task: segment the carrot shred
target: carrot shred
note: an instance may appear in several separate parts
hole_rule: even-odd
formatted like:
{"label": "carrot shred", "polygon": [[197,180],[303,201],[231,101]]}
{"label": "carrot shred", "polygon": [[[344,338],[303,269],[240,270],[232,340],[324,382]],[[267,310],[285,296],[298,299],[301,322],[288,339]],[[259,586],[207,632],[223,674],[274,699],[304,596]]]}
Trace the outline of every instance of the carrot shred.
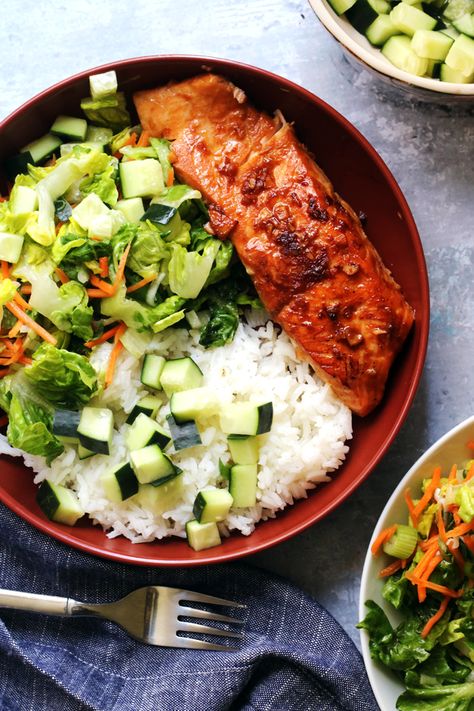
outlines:
{"label": "carrot shred", "polygon": [[87,295],[88,293],[89,298],[107,298],[111,295],[107,293],[106,293],[100,289],[94,289],[88,288],[90,289],[86,289]]}
{"label": "carrot shred", "polygon": [[31,284],[25,284],[20,287],[20,291],[22,294],[29,295],[32,293],[32,288]]}
{"label": "carrot shred", "polygon": [[412,521],[414,527],[416,528],[418,524],[418,518],[415,514],[415,505],[411,497],[409,488],[407,488],[404,493],[405,502],[406,502],[410,517]]}
{"label": "carrot shred", "polygon": [[30,358],[26,356],[22,355],[18,360],[20,362],[25,365],[31,365],[33,362],[34,361]]}
{"label": "carrot shred", "polygon": [[172,167],[169,168],[166,184],[167,187],[171,187],[173,185],[174,179],[174,171]]}
{"label": "carrot shred", "polygon": [[424,571],[420,577],[424,583],[418,585],[418,599],[420,603],[425,601],[427,593],[425,583],[428,582],[431,575],[443,559],[442,555],[435,555],[429,562]]}
{"label": "carrot shred", "polygon": [[55,346],[57,343],[57,339],[45,329],[34,321],[34,320],[21,310],[17,303],[11,301],[6,304],[6,308],[18,318],[21,321],[40,336],[44,340]]}
{"label": "carrot shred", "polygon": [[469,440],[466,445],[469,450],[474,451],[474,440]]}
{"label": "carrot shred", "polygon": [[1,260],[1,268],[2,278],[8,278],[10,274],[10,266],[8,262],[4,260]]}
{"label": "carrot shred", "polygon": [[12,299],[23,309],[26,310],[32,310],[32,308],[26,300],[25,301],[17,291]]}
{"label": "carrot shred", "polygon": [[128,255],[130,251],[131,247],[131,243],[129,243],[123,253],[118,265],[114,281],[114,287],[116,292],[123,278]]}
{"label": "carrot shred", "polygon": [[[121,148],[122,148],[129,145],[134,146],[138,145],[137,144],[137,134],[134,132],[132,132],[128,139],[122,144]],[[121,159],[122,155],[119,150],[118,155]]]}
{"label": "carrot shred", "polygon": [[412,584],[417,585],[421,584],[427,588],[432,590],[454,598],[460,598],[464,594],[464,590],[462,589],[458,591],[452,589],[420,578],[416,576],[412,573],[406,573],[405,576]]}
{"label": "carrot shred", "polygon": [[121,327],[121,324],[117,324],[117,325],[106,331],[99,337],[95,339],[90,340],[84,343],[85,347],[92,348],[100,344],[105,342],[114,336]]}
{"label": "carrot shred", "polygon": [[454,463],[448,475],[448,482],[451,483],[454,481],[455,481],[457,472],[457,467]]}
{"label": "carrot shred", "polygon": [[124,323],[121,323],[118,328],[114,336],[114,344],[109,360],[105,377],[105,386],[107,387],[112,382],[114,375],[116,363],[118,357],[123,348],[123,344],[120,340],[121,335],[124,333],[127,327]]}
{"label": "carrot shred", "polygon": [[95,275],[91,275],[89,280],[94,286],[111,296],[115,293],[113,285],[101,279]]}
{"label": "carrot shred", "polygon": [[436,512],[436,519],[439,535],[444,543],[446,540],[446,531],[442,512],[441,507],[439,507]]}
{"label": "carrot shred", "polygon": [[466,482],[470,480],[474,477],[474,461],[470,466],[465,479],[464,482]]}
{"label": "carrot shred", "polygon": [[446,532],[447,539],[451,538],[455,538],[461,536],[474,530],[474,520],[469,523],[463,523],[450,530]]}
{"label": "carrot shred", "polygon": [[416,504],[413,514],[418,518],[423,512],[431,500],[436,490],[439,486],[441,477],[441,467],[436,467],[433,473],[432,478],[423,495],[419,502]]}
{"label": "carrot shred", "polygon": [[394,534],[398,527],[396,523],[394,525],[387,528],[382,531],[377,537],[373,543],[371,547],[371,553],[375,556],[379,551],[382,545],[390,539]]}
{"label": "carrot shred", "polygon": [[426,540],[419,543],[419,546],[421,550],[426,551],[434,544],[438,545],[438,539],[439,537],[437,533]]}
{"label": "carrot shred", "polygon": [[446,611],[448,605],[450,600],[450,597],[446,595],[443,599],[437,612],[428,620],[423,629],[421,633],[421,638],[426,638],[431,630],[436,624],[443,616]]}
{"label": "carrot shred", "polygon": [[404,566],[402,565],[405,561],[400,559],[395,561],[381,570],[378,575],[379,578],[383,578],[392,575],[402,568]]}
{"label": "carrot shred", "polygon": [[8,424],[9,420],[7,415],[0,417],[0,428],[5,426]]}
{"label": "carrot shred", "polygon": [[90,236],[90,239],[96,241],[100,241],[101,243],[102,239],[102,238],[98,236]]}
{"label": "carrot shred", "polygon": [[462,539],[465,545],[474,556],[474,536],[470,535],[470,536],[465,535]]}
{"label": "carrot shred", "polygon": [[56,266],[55,271],[55,272],[62,284],[68,283],[70,280],[66,273],[60,268]]}
{"label": "carrot shred", "polygon": [[149,277],[144,278],[141,280],[132,285],[127,288],[127,293],[131,293],[136,291],[140,289],[144,286],[150,283],[156,279],[157,275],[156,274]]}
{"label": "carrot shred", "polygon": [[4,369],[6,370],[1,370],[0,373],[0,378],[2,378],[10,374],[11,372],[12,371],[8,368]]}
{"label": "carrot shred", "polygon": [[108,257],[104,256],[99,258],[100,276],[105,279],[109,276],[109,270]]}
{"label": "carrot shred", "polygon": [[145,147],[149,145],[149,132],[144,130],[141,134],[136,144],[138,148],[139,147]]}

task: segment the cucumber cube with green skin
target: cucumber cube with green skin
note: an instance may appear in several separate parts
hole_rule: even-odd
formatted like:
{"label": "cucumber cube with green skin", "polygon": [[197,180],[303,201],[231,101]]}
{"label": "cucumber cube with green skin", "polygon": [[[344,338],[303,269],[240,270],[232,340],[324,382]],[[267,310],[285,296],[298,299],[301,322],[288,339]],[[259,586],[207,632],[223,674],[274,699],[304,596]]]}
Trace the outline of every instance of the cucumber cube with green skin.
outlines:
{"label": "cucumber cube with green skin", "polygon": [[417,30],[412,37],[411,44],[412,48],[418,56],[429,59],[441,61],[444,60],[454,40],[441,32],[426,30]]}
{"label": "cucumber cube with green skin", "polygon": [[49,132],[66,140],[81,142],[85,140],[87,131],[87,122],[85,119],[61,115],[56,118]]}
{"label": "cucumber cube with green skin", "polygon": [[119,170],[123,196],[124,198],[145,197],[152,197],[162,192],[164,188],[164,184],[162,170],[159,161],[150,157],[142,160],[133,160],[120,163]]}
{"label": "cucumber cube with green skin", "polygon": [[139,222],[145,211],[143,201],[141,197],[134,198],[131,198],[119,200],[114,208],[118,210],[124,215],[127,222],[134,224],[139,223]]}
{"label": "cucumber cube with green skin", "polygon": [[154,444],[131,452],[130,457],[131,464],[139,482],[143,484],[164,482],[177,475],[178,471],[172,462],[162,451],[158,445]]}
{"label": "cucumber cube with green skin", "polygon": [[177,451],[203,444],[194,420],[189,420],[179,424],[171,413],[166,417],[175,449]]}
{"label": "cucumber cube with green skin", "polygon": [[270,431],[272,423],[273,413],[273,407],[271,402],[261,405],[257,405],[247,402],[240,402],[227,405],[220,415],[220,423],[221,429],[225,434],[248,435],[255,435],[264,433]]}
{"label": "cucumber cube with green skin", "polygon": [[111,71],[89,76],[90,93],[93,99],[97,99],[117,93],[118,85],[116,71],[112,70]]}
{"label": "cucumber cube with green skin", "polygon": [[86,137],[86,141],[106,145],[110,142],[113,136],[113,131],[109,128],[98,126],[89,125],[87,129]]}
{"label": "cucumber cube with green skin", "polygon": [[161,515],[165,512],[176,507],[181,499],[183,494],[183,477],[178,475],[171,480],[158,487],[148,484],[140,484],[138,492],[134,497],[134,502],[146,509],[151,511],[157,515]]}
{"label": "cucumber cube with green skin", "polygon": [[453,26],[457,31],[470,37],[474,39],[474,13],[471,14],[467,13],[457,19],[453,21]]}
{"label": "cucumber cube with green skin", "polygon": [[[160,375],[160,382],[168,398],[175,392],[193,389],[200,387],[203,379],[203,373],[195,362],[189,357],[167,360]],[[188,419],[195,419],[191,417]]]}
{"label": "cucumber cube with green skin", "polygon": [[55,484],[45,479],[40,485],[37,492],[37,502],[45,515],[51,520],[71,526],[73,526],[84,514],[77,497],[71,490],[61,485]]}
{"label": "cucumber cube with green skin", "polygon": [[132,424],[138,416],[141,413],[145,414],[152,418],[155,417],[158,410],[163,404],[162,400],[158,397],[150,395],[141,398],[133,408],[126,421],[127,424]]}
{"label": "cucumber cube with green skin", "polygon": [[399,30],[397,29],[388,15],[379,15],[367,29],[365,34],[370,43],[375,46],[382,46],[390,37],[399,33]]}
{"label": "cucumber cube with green skin", "polygon": [[19,235],[5,232],[0,232],[0,259],[13,264],[19,260],[24,242],[24,237]]}
{"label": "cucumber cube with green skin", "polygon": [[340,15],[344,14],[348,10],[355,4],[356,0],[329,0],[329,2],[332,7],[337,14]]}
{"label": "cucumber cube with green skin", "polygon": [[195,520],[191,520],[186,525],[186,534],[188,543],[195,551],[199,551],[220,545],[221,541],[218,527],[216,523],[212,522],[202,524]]}
{"label": "cucumber cube with green skin", "polygon": [[10,207],[13,214],[25,214],[36,210],[38,206],[38,196],[36,191],[32,188],[21,185],[16,185],[12,190],[10,197]]}
{"label": "cucumber cube with green skin", "polygon": [[166,362],[164,357],[154,354],[147,354],[144,356],[140,378],[142,383],[148,387],[160,390],[163,388],[160,380],[162,372]]}
{"label": "cucumber cube with green skin", "polygon": [[107,408],[99,408],[87,406],[82,410],[77,431],[80,442],[82,446],[94,452],[109,455],[111,450],[114,424],[113,414],[111,410]]}
{"label": "cucumber cube with green skin", "polygon": [[94,451],[90,450],[85,447],[79,442],[77,449],[78,456],[80,461],[81,460],[88,459],[96,454]]}
{"label": "cucumber cube with green skin", "polygon": [[29,153],[34,163],[37,164],[49,157],[54,152],[58,149],[62,142],[60,138],[49,133],[33,141],[21,149],[21,153]]}
{"label": "cucumber cube with green skin", "polygon": [[65,410],[57,410],[54,414],[54,418],[52,427],[52,431],[56,436],[69,437],[78,439],[77,431],[80,421],[81,414],[77,411]]}
{"label": "cucumber cube with green skin", "polygon": [[128,462],[123,462],[118,465],[109,471],[104,473],[101,477],[101,482],[105,493],[108,500],[113,503],[118,503],[129,498],[137,493],[139,488],[138,481],[132,468]]}
{"label": "cucumber cube with green skin", "polygon": [[194,502],[193,509],[193,514],[200,523],[219,522],[224,521],[229,512],[233,502],[233,496],[225,489],[209,488],[198,493]]}
{"label": "cucumber cube with green skin", "polygon": [[139,413],[126,435],[126,445],[130,451],[136,450],[156,443],[161,449],[165,449],[171,440],[170,436],[155,420],[143,413]]}
{"label": "cucumber cube with green skin", "polygon": [[395,26],[402,32],[411,37],[418,29],[433,30],[437,23],[436,19],[416,8],[404,2],[401,2],[394,7],[390,14],[390,18]]}
{"label": "cucumber cube with green skin", "polygon": [[229,482],[229,491],[233,498],[233,507],[250,507],[256,505],[257,481],[257,464],[251,464],[245,465],[237,464],[231,467]]}
{"label": "cucumber cube with green skin", "polygon": [[402,35],[397,35],[390,38],[385,44],[382,49],[382,54],[393,64],[399,68],[409,73],[419,76],[423,76],[428,71],[428,60],[420,57],[414,52],[411,46],[411,41],[409,37]]}
{"label": "cucumber cube with green skin", "polygon": [[207,417],[217,412],[218,406],[218,401],[214,392],[209,388],[204,386],[172,393],[170,400],[170,410],[177,423],[185,423],[183,422],[198,420],[203,417]]}
{"label": "cucumber cube with green skin", "polygon": [[474,71],[471,76],[467,76],[443,63],[440,69],[440,80],[445,82],[458,83],[469,83],[474,82]]}
{"label": "cucumber cube with green skin", "polygon": [[462,34],[461,34],[453,43],[445,59],[445,62],[450,68],[455,70],[466,76],[471,76],[474,71],[474,39]]}
{"label": "cucumber cube with green skin", "polygon": [[234,463],[239,464],[254,464],[258,462],[259,452],[259,442],[256,436],[234,435],[229,435],[227,439],[230,452]]}

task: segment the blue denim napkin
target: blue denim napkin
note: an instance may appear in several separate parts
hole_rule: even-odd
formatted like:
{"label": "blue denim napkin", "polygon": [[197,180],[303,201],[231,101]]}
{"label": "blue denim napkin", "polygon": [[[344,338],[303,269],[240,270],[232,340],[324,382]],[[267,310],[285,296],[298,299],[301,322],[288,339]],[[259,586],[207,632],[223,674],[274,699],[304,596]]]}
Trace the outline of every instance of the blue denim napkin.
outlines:
{"label": "blue denim napkin", "polygon": [[66,596],[91,602],[111,601],[143,585],[158,584],[187,588],[244,602],[247,606],[244,642],[238,652],[213,652],[169,649],[149,646],[135,641],[119,628],[108,622],[89,618],[65,619],[0,609],[0,711],[202,711],[246,710],[271,711],[373,711],[378,708],[371,692],[360,655],[349,638],[328,612],[295,587],[280,579],[240,564],[173,570],[132,567],[102,560],[73,550],[40,533],[0,504],[0,587],[46,594]]}

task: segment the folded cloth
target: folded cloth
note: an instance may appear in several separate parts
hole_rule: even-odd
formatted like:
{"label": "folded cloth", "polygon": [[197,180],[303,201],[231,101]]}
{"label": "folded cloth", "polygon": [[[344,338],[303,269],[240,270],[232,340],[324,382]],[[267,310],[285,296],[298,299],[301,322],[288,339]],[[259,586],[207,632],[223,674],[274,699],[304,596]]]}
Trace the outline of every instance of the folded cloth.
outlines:
{"label": "folded cloth", "polygon": [[102,560],[71,549],[39,532],[0,505],[0,587],[70,597],[90,602],[112,601],[143,585],[158,584],[186,588],[243,602],[247,605],[244,641],[236,652],[212,652],[154,647],[137,642],[112,623],[92,618],[66,619],[0,609],[0,710],[5,711],[199,711],[249,710],[262,711],[374,711],[378,708],[370,689],[361,658],[353,643],[329,613],[301,591],[283,580],[244,565],[223,565],[190,569],[165,569],[132,567]]}

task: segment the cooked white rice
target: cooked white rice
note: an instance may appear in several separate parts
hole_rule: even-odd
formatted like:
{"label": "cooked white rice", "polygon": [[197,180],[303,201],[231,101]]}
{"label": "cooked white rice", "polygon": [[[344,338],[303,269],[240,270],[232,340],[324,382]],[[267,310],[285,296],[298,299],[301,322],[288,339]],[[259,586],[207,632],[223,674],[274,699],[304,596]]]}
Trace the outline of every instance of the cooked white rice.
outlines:
{"label": "cooked white rice", "polygon": [[[197,362],[204,374],[204,384],[212,388],[223,405],[237,400],[249,400],[258,404],[273,401],[274,417],[271,432],[261,437],[259,464],[257,506],[231,512],[220,528],[223,535],[235,529],[248,536],[257,522],[271,517],[295,500],[307,496],[307,491],[329,479],[328,475],[340,466],[348,450],[345,441],[352,437],[351,412],[333,394],[330,387],[313,375],[309,365],[300,361],[289,338],[261,312],[252,311],[238,329],[233,342],[223,347],[205,350],[198,343],[198,330],[170,329],[154,337],[147,351],[158,353],[168,358],[189,355]],[[119,429],[115,433],[111,456],[98,455],[80,462],[74,447],[67,446],[64,453],[47,466],[44,458],[13,450],[2,436],[0,452],[24,457],[24,462],[36,472],[35,484],[46,478],[58,484],[66,484],[75,491],[85,512],[112,537],[122,535],[137,543],[172,535],[185,537],[185,523],[192,518],[193,502],[198,491],[219,482],[218,458],[228,459],[226,436],[219,431],[217,418],[210,418],[200,426],[203,445],[172,454],[173,461],[183,470],[181,493],[172,503],[173,507],[160,513],[141,507],[133,497],[120,504],[112,504],[105,499],[100,480],[101,474],[127,458],[124,438],[128,425],[124,424],[126,415],[146,392],[140,381],[140,360],[123,350],[118,362],[114,382],[90,404],[113,408]],[[95,349],[91,362],[103,374],[112,345],[107,343]],[[158,419],[163,419],[169,410],[165,400]]]}

